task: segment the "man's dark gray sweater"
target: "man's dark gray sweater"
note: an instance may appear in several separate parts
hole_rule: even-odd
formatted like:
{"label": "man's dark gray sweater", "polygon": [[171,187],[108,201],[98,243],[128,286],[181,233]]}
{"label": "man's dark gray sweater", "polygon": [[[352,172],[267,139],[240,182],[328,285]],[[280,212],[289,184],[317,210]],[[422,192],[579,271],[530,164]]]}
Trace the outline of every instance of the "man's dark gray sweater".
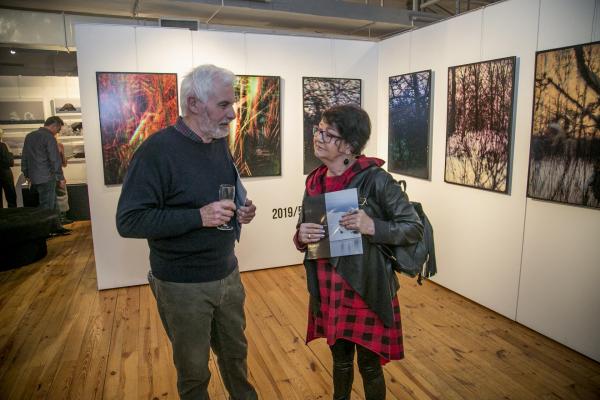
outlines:
{"label": "man's dark gray sweater", "polygon": [[235,231],[222,231],[212,227],[203,227],[199,209],[219,199],[219,184],[235,184],[236,173],[228,152],[226,139],[219,139],[207,144],[190,139],[173,127],[168,127],[145,140],[135,153],[125,178],[117,210],[117,228],[122,237],[147,238],[150,249],[150,264],[154,276],[161,280],[175,282],[204,282],[222,279],[229,275],[237,265],[234,249]]}

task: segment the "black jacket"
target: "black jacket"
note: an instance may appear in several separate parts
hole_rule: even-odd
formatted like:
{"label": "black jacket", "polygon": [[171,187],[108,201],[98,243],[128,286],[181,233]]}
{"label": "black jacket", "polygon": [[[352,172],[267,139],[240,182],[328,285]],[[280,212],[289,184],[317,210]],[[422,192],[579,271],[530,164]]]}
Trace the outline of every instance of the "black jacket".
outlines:
{"label": "black jacket", "polygon": [[[357,255],[331,258],[329,261],[336,270],[365,301],[370,308],[378,315],[386,326],[390,327],[393,322],[392,299],[399,287],[398,279],[392,269],[389,261],[373,244],[406,245],[416,243],[422,238],[423,227],[417,214],[412,205],[406,200],[401,188],[397,185],[391,175],[379,167],[371,167],[362,171],[353,178],[347,188],[357,188],[359,197],[366,197],[366,203],[360,207],[374,220],[375,232],[373,236],[362,236],[363,254]],[[304,258],[304,263],[307,273],[307,283],[313,313],[319,308],[319,291],[316,267],[318,262]],[[373,183],[371,193],[365,194],[363,186],[365,178],[372,168],[378,170],[372,179]],[[305,219],[301,214],[298,225]],[[364,200],[359,198],[360,204]]]}

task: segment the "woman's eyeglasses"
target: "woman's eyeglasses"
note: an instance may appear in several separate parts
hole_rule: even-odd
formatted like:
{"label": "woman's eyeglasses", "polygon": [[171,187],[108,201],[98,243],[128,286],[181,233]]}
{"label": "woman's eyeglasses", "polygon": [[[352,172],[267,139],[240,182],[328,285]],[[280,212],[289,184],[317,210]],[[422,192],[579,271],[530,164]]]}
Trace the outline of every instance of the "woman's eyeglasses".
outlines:
{"label": "woman's eyeglasses", "polygon": [[343,137],[335,135],[333,135],[326,130],[325,129],[321,129],[317,126],[313,126],[313,136],[320,134],[321,140],[323,142],[327,144],[331,143],[332,140],[335,140],[334,144],[337,144],[338,141],[343,139]]}

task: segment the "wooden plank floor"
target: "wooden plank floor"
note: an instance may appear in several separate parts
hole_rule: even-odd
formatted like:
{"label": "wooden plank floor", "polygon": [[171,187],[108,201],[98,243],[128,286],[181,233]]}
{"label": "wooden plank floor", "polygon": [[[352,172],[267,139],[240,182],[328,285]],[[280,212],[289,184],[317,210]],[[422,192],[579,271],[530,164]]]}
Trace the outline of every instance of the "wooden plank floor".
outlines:
{"label": "wooden plank floor", "polygon": [[[155,302],[147,285],[97,292],[90,223],[77,222],[72,235],[48,240],[49,255],[37,263],[18,269],[0,273],[0,399],[176,399],[176,377],[171,358],[171,349],[157,313]],[[384,368],[390,399],[600,399],[600,364],[430,282],[419,288],[414,281],[403,279],[400,298],[405,336],[406,359],[390,363]],[[303,266],[289,267],[242,273],[242,278],[246,288],[250,376],[262,399],[331,399],[331,355],[323,339],[305,346],[307,297]],[[212,399],[225,400],[227,396],[212,356],[210,363],[213,374],[210,389]],[[364,399],[360,378],[357,373],[353,398]]]}

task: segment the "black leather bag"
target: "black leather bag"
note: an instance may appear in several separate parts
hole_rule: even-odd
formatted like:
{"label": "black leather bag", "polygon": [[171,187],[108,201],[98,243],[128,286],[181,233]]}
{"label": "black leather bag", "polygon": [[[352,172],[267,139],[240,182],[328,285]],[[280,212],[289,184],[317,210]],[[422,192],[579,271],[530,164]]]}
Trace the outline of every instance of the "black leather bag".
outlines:
{"label": "black leather bag", "polygon": [[420,203],[416,202],[411,202],[422,222],[424,227],[423,238],[418,242],[412,245],[406,246],[398,246],[378,245],[379,250],[391,261],[391,264],[395,271],[414,277],[418,277],[418,283],[422,285],[422,277],[428,278],[434,275],[437,271],[433,233],[433,229],[427,217],[424,212]]}
{"label": "black leather bag", "polygon": [[[433,232],[431,224],[424,212],[421,204],[417,202],[410,202],[415,209],[424,227],[424,231],[422,239],[418,242],[414,244],[406,246],[395,246],[378,244],[377,247],[390,261],[393,269],[397,272],[405,274],[411,277],[418,277],[417,281],[421,286],[423,277],[428,278],[436,274],[437,270]],[[372,176],[375,172],[369,172],[364,184],[363,188],[366,198],[372,189]],[[394,184],[399,185],[403,192],[405,200],[409,201],[406,192],[406,181],[394,181]]]}

